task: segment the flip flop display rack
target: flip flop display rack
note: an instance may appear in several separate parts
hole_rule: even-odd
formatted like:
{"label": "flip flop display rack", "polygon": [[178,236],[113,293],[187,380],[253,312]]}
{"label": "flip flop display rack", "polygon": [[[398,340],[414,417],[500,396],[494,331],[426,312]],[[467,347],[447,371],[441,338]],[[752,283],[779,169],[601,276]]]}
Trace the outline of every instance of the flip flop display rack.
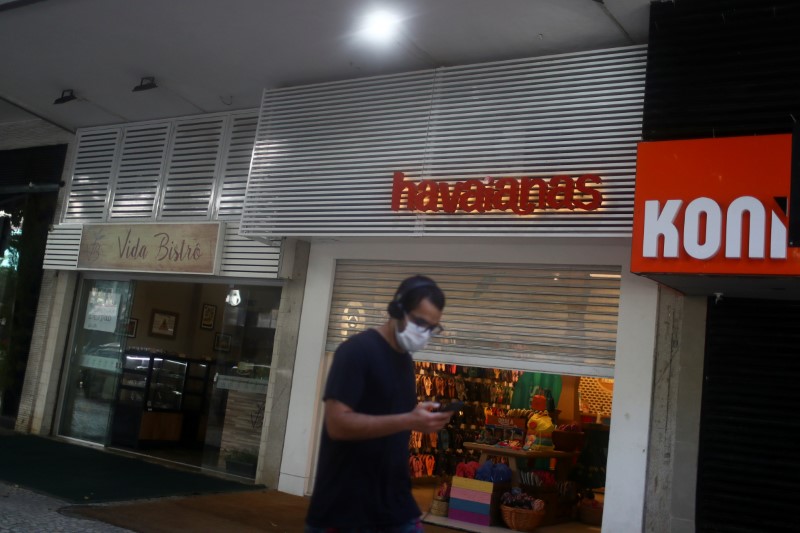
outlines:
{"label": "flip flop display rack", "polygon": [[483,433],[487,416],[503,415],[510,406],[514,383],[518,380],[520,372],[424,362],[416,362],[417,397],[419,401],[449,402],[456,399],[464,402],[463,409],[454,414],[449,425],[436,433],[426,434],[412,432],[409,445],[411,451],[409,466],[412,478],[423,478],[437,476],[453,476],[459,464],[477,460],[480,454],[464,448],[463,443],[478,440]]}

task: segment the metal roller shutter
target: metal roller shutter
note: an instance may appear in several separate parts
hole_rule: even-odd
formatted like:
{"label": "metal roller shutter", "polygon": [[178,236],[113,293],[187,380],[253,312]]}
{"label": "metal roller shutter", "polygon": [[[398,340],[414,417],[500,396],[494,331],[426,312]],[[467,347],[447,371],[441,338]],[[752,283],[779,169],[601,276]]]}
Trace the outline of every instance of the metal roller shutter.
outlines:
{"label": "metal roller shutter", "polygon": [[386,307],[401,280],[410,275],[423,274],[432,277],[444,290],[447,300],[443,324],[446,330],[415,358],[423,360],[434,355],[434,359],[457,362],[460,355],[490,356],[497,367],[514,368],[521,361],[551,363],[600,369],[599,374],[612,375],[614,366],[620,288],[619,267],[575,265],[507,265],[464,263],[418,263],[359,261],[338,261],[337,266],[329,322],[326,351],[331,352],[351,334],[383,323],[387,319]]}
{"label": "metal roller shutter", "polygon": [[797,414],[800,409],[796,387],[800,377],[800,302],[738,299],[724,298],[719,303],[709,302],[708,313],[698,470],[696,517],[697,531],[732,532],[797,531],[797,495],[800,490],[800,456],[797,452],[797,436],[800,432],[800,423]]}

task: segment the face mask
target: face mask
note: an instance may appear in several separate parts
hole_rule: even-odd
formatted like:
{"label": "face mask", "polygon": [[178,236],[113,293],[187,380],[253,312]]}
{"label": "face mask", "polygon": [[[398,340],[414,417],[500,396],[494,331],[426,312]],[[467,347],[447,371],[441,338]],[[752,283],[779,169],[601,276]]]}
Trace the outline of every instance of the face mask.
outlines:
{"label": "face mask", "polygon": [[395,332],[397,342],[402,349],[411,353],[418,351],[424,348],[430,340],[431,332],[426,328],[417,325],[407,320],[406,326],[404,330]]}

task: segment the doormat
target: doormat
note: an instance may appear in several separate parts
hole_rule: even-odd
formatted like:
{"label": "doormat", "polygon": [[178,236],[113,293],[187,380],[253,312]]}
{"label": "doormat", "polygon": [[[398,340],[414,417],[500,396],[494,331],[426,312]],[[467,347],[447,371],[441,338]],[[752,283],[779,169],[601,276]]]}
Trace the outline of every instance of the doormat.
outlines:
{"label": "doormat", "polygon": [[12,434],[0,434],[0,480],[75,503],[94,503],[239,491],[262,490],[264,485],[245,484],[196,473],[184,471],[87,447],[30,435]]}

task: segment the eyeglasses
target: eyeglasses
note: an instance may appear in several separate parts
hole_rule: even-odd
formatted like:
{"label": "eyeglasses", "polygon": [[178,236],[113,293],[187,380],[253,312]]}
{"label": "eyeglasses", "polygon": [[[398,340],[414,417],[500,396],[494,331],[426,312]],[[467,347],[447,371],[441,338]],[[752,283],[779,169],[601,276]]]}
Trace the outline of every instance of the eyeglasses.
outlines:
{"label": "eyeglasses", "polygon": [[419,327],[423,328],[427,331],[431,332],[432,335],[438,335],[442,333],[444,329],[441,324],[432,325],[424,319],[417,317],[410,313],[406,313],[407,319]]}

